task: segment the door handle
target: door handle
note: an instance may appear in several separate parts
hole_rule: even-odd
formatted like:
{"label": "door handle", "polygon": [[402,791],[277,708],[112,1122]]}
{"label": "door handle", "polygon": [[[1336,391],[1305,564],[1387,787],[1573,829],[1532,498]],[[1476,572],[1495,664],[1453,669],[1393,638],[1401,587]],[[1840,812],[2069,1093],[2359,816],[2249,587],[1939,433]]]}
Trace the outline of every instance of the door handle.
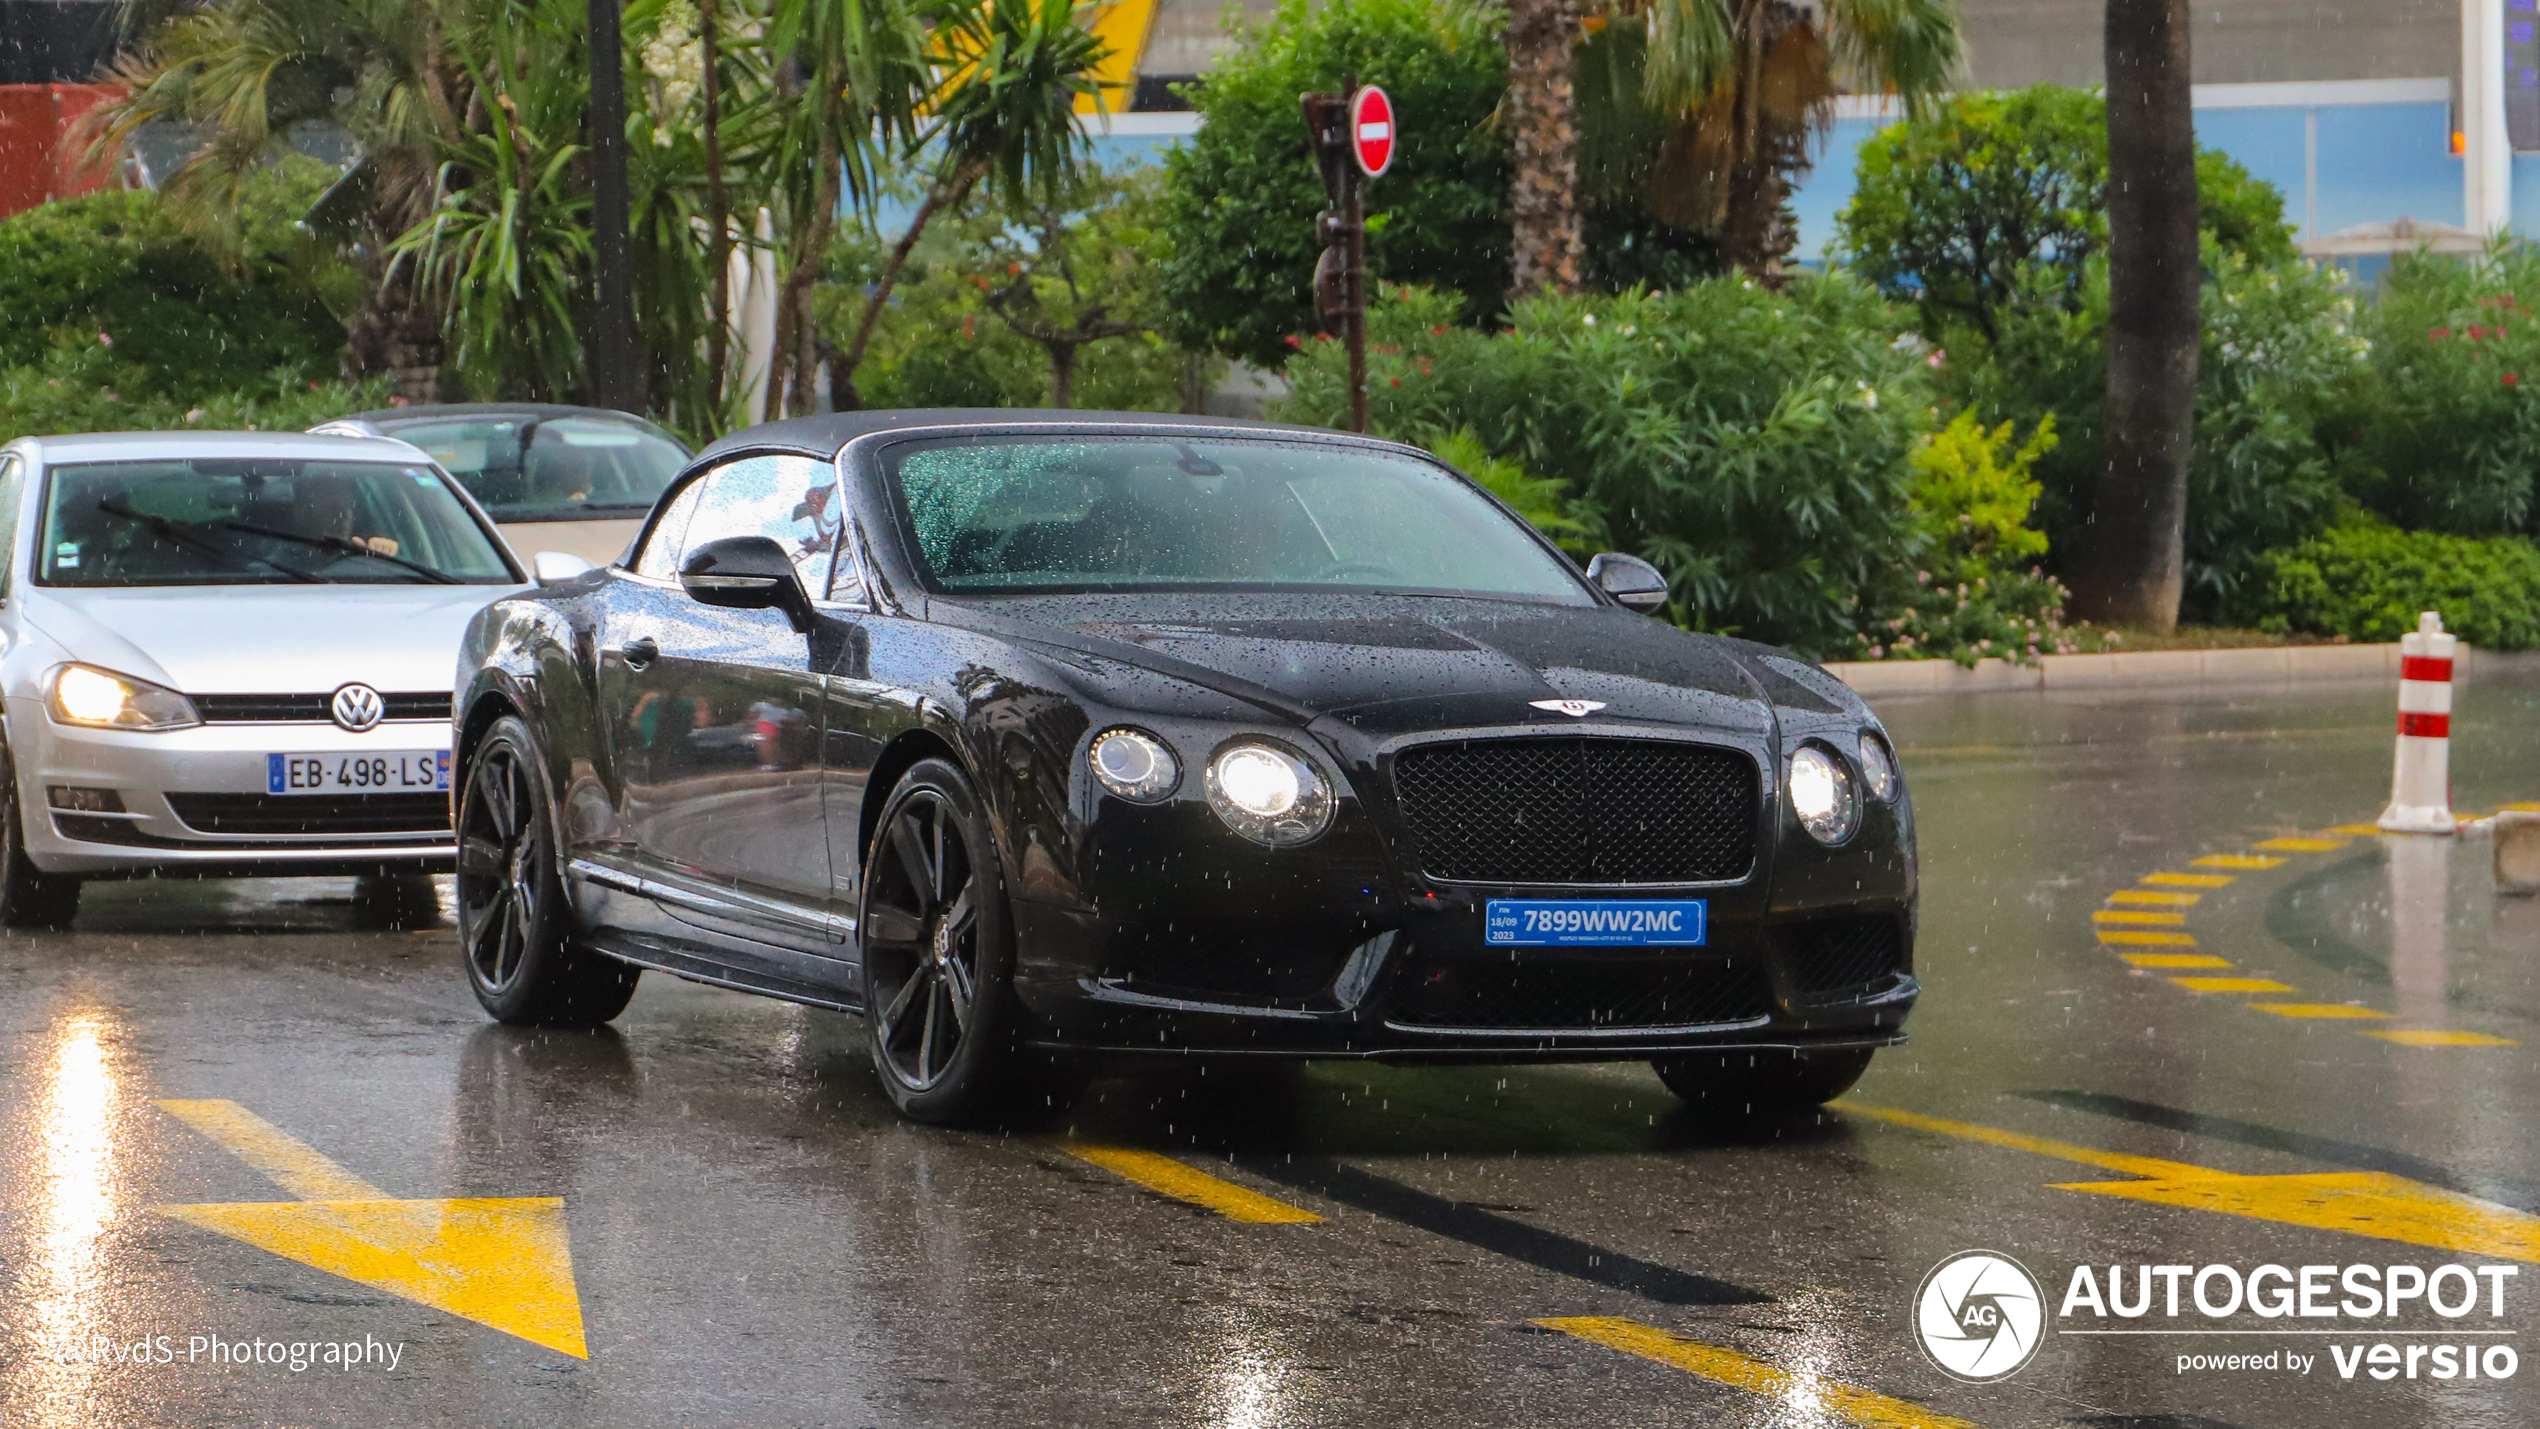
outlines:
{"label": "door handle", "polygon": [[639,637],[625,644],[622,653],[625,663],[630,670],[640,671],[650,666],[658,657],[660,652],[657,643],[650,637]]}

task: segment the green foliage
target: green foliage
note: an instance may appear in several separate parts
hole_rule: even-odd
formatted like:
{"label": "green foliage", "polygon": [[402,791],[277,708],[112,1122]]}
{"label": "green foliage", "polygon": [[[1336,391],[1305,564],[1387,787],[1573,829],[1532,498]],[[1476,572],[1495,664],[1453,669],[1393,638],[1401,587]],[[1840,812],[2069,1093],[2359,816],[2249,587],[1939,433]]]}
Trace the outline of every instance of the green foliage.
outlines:
{"label": "green foliage", "polygon": [[1859,635],[1860,651],[1872,658],[1949,658],[1969,666],[1992,655],[2023,663],[2070,646],[2060,633],[2065,589],[2030,563],[2047,551],[2046,537],[2027,523],[2041,486],[2031,473],[2035,462],[2059,444],[2051,415],[2041,420],[2026,442],[2015,445],[2013,425],[2006,421],[1989,430],[1963,412],[1917,444],[1909,460],[1913,474],[1908,500],[1916,519],[1920,550],[1910,589],[1900,577],[1891,580],[1877,603],[1895,612]]}
{"label": "green foliage", "polygon": [[[2051,300],[2070,312],[2083,306],[2090,259],[2105,250],[2107,161],[2105,103],[2097,94],[2039,84],[2017,92],[1975,91],[1933,105],[1923,117],[1885,129],[1861,145],[1855,195],[1838,220],[1842,245],[1860,272],[1893,298],[1922,305],[1924,331],[1938,337],[1963,324],[1998,339],[2004,308]],[[2262,265],[2290,260],[2296,255],[2278,191],[2217,150],[2199,148],[2200,224],[2229,253]]]}
{"label": "green foliage", "polygon": [[2532,483],[2540,464],[2540,321],[2530,317],[2522,295],[2540,296],[2540,254],[2520,245],[2499,248],[2478,262],[2402,256],[2385,275],[2379,303],[2361,319],[2372,340],[2369,384],[2338,411],[2330,429],[2349,490],[2370,509],[2401,525],[2476,536],[2540,530]]}
{"label": "green foliage", "polygon": [[[1385,289],[1371,316],[1371,420],[1375,429],[1428,444],[1468,428],[1488,452],[1562,483],[1597,516],[1613,546],[1653,560],[1668,576],[1679,619],[1820,654],[1853,649],[1867,595],[1909,559],[1916,535],[1906,500],[1913,443],[1926,427],[1929,396],[1919,359],[1896,339],[1899,316],[1872,291],[1841,274],[1796,276],[1779,293],[1738,278],[1718,278],[1670,293],[1531,298],[1513,306],[1510,331],[1495,336],[1453,325],[1457,298],[1421,290]],[[1345,366],[1337,343],[1313,341],[1288,367],[1291,418],[1333,425],[1345,409]]]}
{"label": "green foliage", "polygon": [[1533,476],[1518,462],[1491,455],[1470,428],[1459,428],[1433,441],[1433,453],[1477,482],[1569,553],[1584,557],[1597,550],[1603,535],[1593,520],[1582,516],[1560,479]]}
{"label": "green foliage", "polygon": [[345,334],[310,284],[262,234],[251,233],[224,255],[188,231],[153,193],[123,191],[48,203],[0,222],[0,309],[10,320],[0,327],[0,367],[36,367],[54,347],[110,349],[120,373],[116,383],[130,393],[192,398],[257,382],[277,368],[306,376],[331,375]]}
{"label": "green foliage", "polygon": [[1370,281],[1422,284],[1457,294],[1476,313],[1495,310],[1507,285],[1510,237],[1505,213],[1510,180],[1504,138],[1489,122],[1508,81],[1492,12],[1463,0],[1283,0],[1270,22],[1243,35],[1192,94],[1203,123],[1197,135],[1166,155],[1169,191],[1163,222],[1173,253],[1158,275],[1173,337],[1266,366],[1278,365],[1286,336],[1313,330],[1310,282],[1320,244],[1313,221],[1327,200],[1306,145],[1298,94],[1338,88],[1345,72],[1384,85],[1405,121],[1392,171],[1367,187]]}
{"label": "green foliage", "polygon": [[309,380],[300,369],[281,369],[231,391],[180,396],[124,384],[139,373],[104,350],[92,347],[48,352],[39,363],[0,370],[0,443],[20,437],[99,431],[172,430],[176,429],[298,431],[335,417],[389,405],[386,380],[350,384]]}
{"label": "green foliage", "polygon": [[2520,537],[2477,538],[2400,530],[2369,521],[2355,521],[2285,549],[2269,552],[2259,562],[2260,581],[2242,614],[2256,614],[2260,628],[2387,643],[2416,628],[2420,611],[2440,611],[2448,628],[2476,648],[2518,650],[2540,645],[2540,551]]}

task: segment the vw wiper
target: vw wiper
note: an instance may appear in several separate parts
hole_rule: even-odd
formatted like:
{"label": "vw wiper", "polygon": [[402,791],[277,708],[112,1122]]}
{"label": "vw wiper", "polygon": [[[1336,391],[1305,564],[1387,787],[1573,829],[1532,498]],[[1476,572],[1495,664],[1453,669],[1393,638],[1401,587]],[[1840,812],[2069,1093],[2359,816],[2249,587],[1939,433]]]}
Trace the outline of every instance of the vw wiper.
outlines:
{"label": "vw wiper", "polygon": [[245,555],[224,550],[195,534],[190,524],[133,509],[121,498],[99,498],[97,505],[99,510],[143,525],[168,542],[217,564],[239,570],[252,569],[255,563],[267,566],[294,580],[304,583],[326,583],[321,576],[265,557]]}
{"label": "vw wiper", "polygon": [[433,582],[445,584],[462,584],[459,579],[433,567],[379,551],[361,541],[349,537],[313,535],[268,527],[234,518],[224,518],[212,524],[228,529],[345,554],[362,556],[392,564],[414,572]]}

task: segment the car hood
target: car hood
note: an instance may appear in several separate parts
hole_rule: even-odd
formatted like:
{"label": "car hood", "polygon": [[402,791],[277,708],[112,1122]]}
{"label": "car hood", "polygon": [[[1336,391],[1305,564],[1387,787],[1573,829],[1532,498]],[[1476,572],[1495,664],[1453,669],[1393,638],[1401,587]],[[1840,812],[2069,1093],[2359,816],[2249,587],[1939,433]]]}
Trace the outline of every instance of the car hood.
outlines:
{"label": "car hood", "polygon": [[24,618],[78,660],[141,677],[187,693],[267,693],[326,692],[353,681],[396,693],[450,690],[462,634],[473,612],[518,587],[297,585],[69,590],[25,587]]}
{"label": "car hood", "polygon": [[[1263,595],[1213,598],[1203,606],[1184,596],[1105,596],[996,601],[966,608],[1049,641],[1118,657],[1140,651],[1149,665],[1245,698],[1268,692],[1299,718],[1333,717],[1375,739],[1426,730],[1538,723],[1561,727],[1611,720],[1764,731],[1772,720],[1764,689],[1724,642],[1619,609],[1476,600],[1396,597]],[[1598,701],[1603,707],[1584,717],[1534,707],[1534,701]]]}

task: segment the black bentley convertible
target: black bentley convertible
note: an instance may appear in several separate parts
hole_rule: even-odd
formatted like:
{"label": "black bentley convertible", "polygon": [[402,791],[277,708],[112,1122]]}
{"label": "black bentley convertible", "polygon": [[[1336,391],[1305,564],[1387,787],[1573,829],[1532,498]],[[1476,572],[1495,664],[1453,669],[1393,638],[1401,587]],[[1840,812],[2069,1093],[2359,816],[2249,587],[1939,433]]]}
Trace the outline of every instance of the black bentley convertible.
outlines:
{"label": "black bentley convertible", "polygon": [[1880,724],[1842,683],[1786,652],[1651,620],[1665,582],[1637,558],[1601,555],[1582,570],[1481,489],[1415,448],[1331,432],[1153,415],[897,411],[782,421],[729,437],[693,460],[618,564],[490,605],[471,626],[459,666],[456,799],[464,965],[482,1004],[504,1022],[604,1022],[624,1008],[642,968],[862,1015],[883,1085],[911,1117],[953,1120],[1094,1057],[1334,1057],[1488,1061],[1646,1059],[1685,1097],[1806,1103],[1837,1095],[1900,1030],[1912,1002],[1916,878],[1911,808]]}

